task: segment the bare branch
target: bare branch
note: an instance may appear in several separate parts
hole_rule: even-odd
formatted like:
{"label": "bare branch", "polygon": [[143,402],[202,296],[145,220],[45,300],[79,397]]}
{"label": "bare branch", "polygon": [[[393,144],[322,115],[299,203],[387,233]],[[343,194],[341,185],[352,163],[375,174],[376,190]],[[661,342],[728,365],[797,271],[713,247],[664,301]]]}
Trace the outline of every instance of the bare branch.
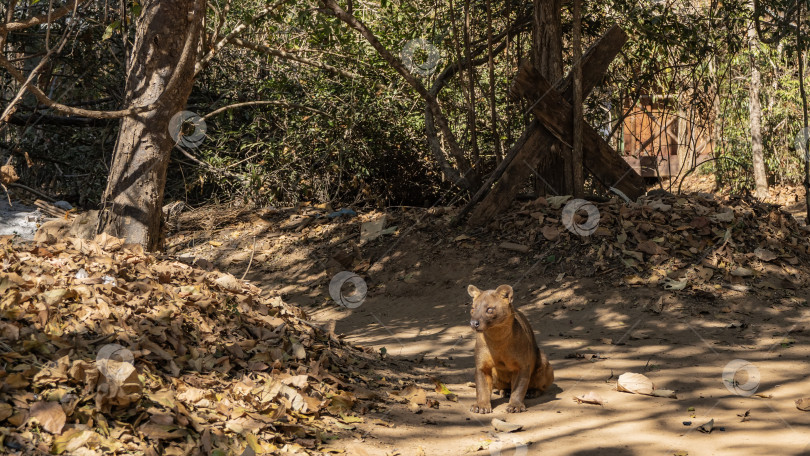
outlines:
{"label": "bare branch", "polygon": [[[68,106],[51,100],[48,96],[29,80],[4,57],[0,54],[0,64],[20,83],[43,105],[63,115],[81,116],[97,119],[116,119],[154,110],[161,105],[166,94],[173,93],[180,82],[179,71],[174,72],[163,93],[153,102],[148,105],[127,108],[123,110],[111,111],[102,111],[90,110]],[[177,68],[182,68],[187,64],[189,59],[195,58],[195,51],[197,44],[192,38],[196,36],[199,25],[196,20],[185,42]],[[194,14],[206,14],[201,8],[194,10]]]}
{"label": "bare branch", "polygon": [[227,110],[239,108],[247,106],[258,105],[273,105],[306,110],[320,114],[329,117],[334,117],[323,111],[303,105],[298,104],[294,104],[278,101],[269,100],[267,101],[257,101],[245,102],[233,104],[219,108],[203,116],[203,119],[208,119]]}
{"label": "bare branch", "polygon": [[352,79],[362,78],[361,75],[320,62],[293,54],[282,50],[274,49],[264,45],[245,41],[239,38],[234,38],[230,40],[232,44],[258,52],[289,60],[295,61],[303,64],[328,71]]}
{"label": "bare branch", "polygon": [[52,197],[48,195],[43,193],[40,191],[22,184],[16,183],[10,183],[8,186],[21,189],[29,192],[47,200],[51,202],[55,202],[57,200]]}
{"label": "bare branch", "polygon": [[3,24],[0,24],[0,34],[10,31],[16,31],[21,30],[52,21],[53,21],[65,16],[72,11],[76,7],[87,0],[71,0],[68,4],[54,11],[18,22],[11,22]]}
{"label": "bare branch", "polygon": [[[198,61],[195,66],[195,75],[203,69],[224,46],[246,31],[248,27],[257,21],[262,19],[290,0],[280,0],[274,4],[266,7],[259,11],[257,15],[239,24],[227,35],[218,40],[212,47],[207,54]],[[224,20],[224,15],[220,20]]]}
{"label": "bare branch", "polygon": [[[52,7],[49,5],[49,12],[47,16],[49,26],[47,30],[45,41],[46,41],[46,53],[37,65],[31,72],[28,78],[12,101],[6,107],[0,117],[0,122],[6,122],[11,114],[16,110],[16,105],[22,98],[26,90],[26,85],[31,83],[48,61],[53,54],[61,51],[67,43],[70,27],[66,27],[55,50],[51,48],[49,42],[50,38]],[[78,4],[74,3],[73,15],[76,15]],[[8,34],[4,30],[0,35],[4,37]],[[9,18],[11,11],[9,9]]]}
{"label": "bare branch", "polygon": [[[17,0],[10,0],[6,7],[6,14],[5,23],[10,23],[13,17],[14,9],[15,9]],[[5,44],[8,34],[8,30],[4,29],[0,29],[0,51],[5,50]]]}
{"label": "bare branch", "polygon": [[455,159],[460,173],[456,172],[451,173],[447,177],[453,180],[455,184],[467,189],[473,190],[477,185],[479,180],[478,175],[473,171],[472,167],[451,130],[435,96],[429,92],[421,82],[407,69],[402,61],[396,57],[382,45],[376,37],[364,24],[341,8],[334,0],[322,0],[323,4],[328,8],[333,15],[360,33],[386,62],[403,77],[410,86],[422,97],[449,146],[450,152]]}

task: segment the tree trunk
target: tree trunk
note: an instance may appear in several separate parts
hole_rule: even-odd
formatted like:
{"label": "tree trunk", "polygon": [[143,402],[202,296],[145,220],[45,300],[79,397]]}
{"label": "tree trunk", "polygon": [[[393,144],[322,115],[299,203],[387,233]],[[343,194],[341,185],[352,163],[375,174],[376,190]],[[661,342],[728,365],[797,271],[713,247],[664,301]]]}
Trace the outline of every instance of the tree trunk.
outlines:
{"label": "tree trunk", "polygon": [[[752,148],[752,158],[757,198],[764,198],[768,196],[768,186],[764,158],[761,130],[761,120],[762,114],[760,100],[760,95],[761,83],[757,60],[758,48],[758,41],[755,28],[751,26],[748,31],[749,58],[751,70],[749,114]],[[751,9],[754,9],[752,2]]]}
{"label": "tree trunk", "polygon": [[534,0],[534,14],[532,58],[535,68],[552,84],[556,83],[563,76],[562,53],[561,0]]}
{"label": "tree trunk", "polygon": [[583,131],[583,121],[582,73],[581,62],[582,55],[581,40],[581,0],[573,0],[573,69],[573,107],[572,112],[573,118],[572,154],[570,162],[573,188],[573,195],[578,198],[584,197],[584,176],[583,143],[582,139]]}
{"label": "tree trunk", "polygon": [[[142,2],[142,13],[138,19],[133,51],[128,64],[128,74],[125,88],[127,105],[146,105],[162,98],[159,107],[155,110],[123,118],[113,155],[112,163],[99,217],[98,231],[126,239],[130,243],[138,243],[150,250],[159,249],[163,198],[167,167],[174,142],[169,131],[169,120],[184,108],[193,85],[194,64],[205,7],[201,0],[147,0]],[[180,78],[176,91],[161,96],[172,78]]]}
{"label": "tree trunk", "polygon": [[[534,14],[532,59],[535,66],[543,77],[553,84],[562,78],[563,73],[562,50],[561,0],[534,0]],[[556,195],[573,194],[573,181],[568,146],[559,143],[548,150],[538,151],[543,157],[538,168],[540,178],[534,187],[538,193]]]}
{"label": "tree trunk", "polygon": [[796,32],[797,46],[798,72],[801,102],[802,100],[802,117],[804,127],[801,132],[803,143],[802,151],[804,159],[804,177],[803,184],[805,191],[806,214],[805,225],[810,221],[810,154],[808,154],[808,148],[810,148],[810,142],[807,137],[808,131],[808,108],[807,96],[804,82],[805,78],[804,60],[805,54],[801,33],[802,23],[802,5],[798,1],[796,11],[796,20],[797,28]]}

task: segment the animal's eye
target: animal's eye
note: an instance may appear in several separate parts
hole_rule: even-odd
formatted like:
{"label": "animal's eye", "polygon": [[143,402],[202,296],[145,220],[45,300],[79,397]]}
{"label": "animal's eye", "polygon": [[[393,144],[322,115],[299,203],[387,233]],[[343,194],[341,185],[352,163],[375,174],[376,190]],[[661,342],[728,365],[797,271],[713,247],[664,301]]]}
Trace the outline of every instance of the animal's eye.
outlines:
{"label": "animal's eye", "polygon": [[487,308],[486,312],[488,313],[486,314],[490,314],[494,313],[494,309],[493,307],[489,307],[490,308]]}

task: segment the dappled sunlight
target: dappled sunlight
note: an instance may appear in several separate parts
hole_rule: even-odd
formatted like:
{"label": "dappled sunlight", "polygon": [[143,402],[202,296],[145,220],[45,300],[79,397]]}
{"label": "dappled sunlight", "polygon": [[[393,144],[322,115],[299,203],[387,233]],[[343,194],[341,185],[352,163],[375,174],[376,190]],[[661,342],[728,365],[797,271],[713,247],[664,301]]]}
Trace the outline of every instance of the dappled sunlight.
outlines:
{"label": "dappled sunlight", "polygon": [[[767,454],[799,454],[802,442],[795,430],[810,425],[810,415],[797,410],[792,401],[807,393],[810,364],[805,326],[810,312],[801,299],[770,302],[755,294],[734,293],[708,301],[686,293],[668,292],[648,287],[630,287],[599,278],[564,276],[533,265],[505,267],[513,256],[496,248],[463,251],[447,246],[435,250],[430,231],[413,230],[408,237],[364,246],[364,256],[381,261],[370,262],[368,273],[362,276],[369,290],[356,308],[343,307],[330,295],[329,282],[342,267],[332,263],[322,245],[303,244],[272,269],[257,272],[267,290],[282,290],[284,298],[299,303],[320,327],[333,326],[344,339],[368,348],[377,357],[392,361],[403,370],[403,382],[415,382],[438,402],[438,408],[428,408],[419,414],[393,407],[371,416],[396,423],[397,427],[375,426],[372,435],[388,448],[414,449],[414,435],[425,448],[440,447],[450,441],[471,454],[488,455],[487,445],[498,442],[489,422],[495,417],[523,425],[525,430],[514,434],[533,451],[554,455],[625,454],[632,455],[671,454],[680,449],[702,455],[702,448],[712,448],[720,454],[733,454],[731,448],[744,447]],[[514,306],[526,315],[556,374],[552,392],[526,401],[527,413],[505,414],[506,398],[493,394],[493,415],[477,415],[469,412],[475,393],[472,387],[475,335],[469,326],[471,300],[466,291],[468,283],[489,289],[505,283],[515,286]],[[625,372],[643,373],[659,389],[675,390],[677,400],[617,392],[616,379]],[[433,392],[432,378],[443,382],[458,398],[458,402],[447,401],[441,394]],[[573,398],[593,392],[605,400],[603,406],[579,404]],[[697,427],[713,419],[716,427],[711,434],[700,433]],[[751,363],[759,372],[741,370],[736,362]],[[751,416],[744,423],[740,416],[748,409]],[[776,448],[787,448],[786,453],[774,453]],[[738,370],[725,373],[730,365]]]}
{"label": "dappled sunlight", "polygon": [[595,324],[596,323],[608,330],[622,330],[623,328],[627,328],[629,317],[621,313],[608,308],[601,308],[595,310],[596,318]]}

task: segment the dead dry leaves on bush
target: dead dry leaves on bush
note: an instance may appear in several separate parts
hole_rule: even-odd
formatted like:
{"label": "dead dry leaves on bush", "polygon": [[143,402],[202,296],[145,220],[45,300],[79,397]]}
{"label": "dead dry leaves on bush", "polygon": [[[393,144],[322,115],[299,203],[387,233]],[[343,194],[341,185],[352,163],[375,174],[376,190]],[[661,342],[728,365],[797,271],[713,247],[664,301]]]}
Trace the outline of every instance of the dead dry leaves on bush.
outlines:
{"label": "dead dry leaves on bush", "polygon": [[0,454],[74,454],[91,455],[137,453],[150,455],[211,454],[321,454],[337,433],[354,429],[339,422],[364,421],[360,414],[381,402],[380,396],[353,393],[358,387],[366,391],[379,389],[364,353],[305,321],[300,311],[275,298],[263,298],[258,288],[226,274],[202,271],[169,259],[160,259],[104,234],[93,241],[71,240],[49,244],[12,244],[10,237],[0,239]]}

